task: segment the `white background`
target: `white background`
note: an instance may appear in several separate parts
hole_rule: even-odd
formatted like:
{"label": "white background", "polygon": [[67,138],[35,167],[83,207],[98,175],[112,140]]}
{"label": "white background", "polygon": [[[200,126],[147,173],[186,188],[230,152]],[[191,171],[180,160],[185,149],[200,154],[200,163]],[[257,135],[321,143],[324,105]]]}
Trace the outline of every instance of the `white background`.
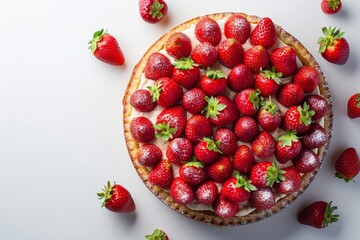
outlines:
{"label": "white background", "polygon": [[[171,240],[218,239],[292,239],[335,239],[348,240],[357,239],[360,232],[360,182],[346,184],[334,177],[334,160],[344,147],[353,146],[360,150],[360,120],[349,120],[346,115],[346,104],[349,96],[360,90],[359,45],[360,1],[344,1],[342,12],[334,16],[324,15],[320,9],[320,0],[289,1],[285,0],[225,0],[168,0],[169,11],[166,19],[155,25],[145,23],[138,14],[138,0],[65,0],[59,1],[37,0],[0,0],[0,240],[29,239],[33,240],[124,239],[139,240],[156,228],[164,229],[169,235]],[[333,136],[327,156],[321,170],[307,191],[288,207],[269,219],[245,226],[227,227],[214,227],[192,220],[168,208],[147,189],[136,173],[126,151],[122,123],[122,98],[134,66],[152,43],[171,28],[191,18],[204,14],[223,11],[243,12],[264,17],[268,16],[300,40],[312,53],[323,69],[331,88],[335,115]],[[328,63],[317,52],[317,41],[323,26],[337,26],[346,32],[345,37],[351,46],[351,55],[348,63],[342,67]],[[120,67],[107,65],[95,59],[87,48],[93,32],[105,27],[117,38],[126,57],[126,66]],[[108,180],[116,181],[129,189],[137,204],[136,214],[119,215],[100,207],[96,194]],[[340,221],[320,231],[297,223],[296,216],[300,209],[315,200],[331,200],[339,207]]]}

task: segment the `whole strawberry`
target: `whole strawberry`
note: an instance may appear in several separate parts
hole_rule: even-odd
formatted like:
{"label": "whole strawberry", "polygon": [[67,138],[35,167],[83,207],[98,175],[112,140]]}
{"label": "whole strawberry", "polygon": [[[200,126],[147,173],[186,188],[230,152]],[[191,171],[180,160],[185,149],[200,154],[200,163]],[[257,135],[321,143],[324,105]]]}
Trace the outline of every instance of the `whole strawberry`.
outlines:
{"label": "whole strawberry", "polygon": [[260,90],[256,89],[245,89],[240,92],[235,96],[234,101],[237,108],[241,114],[250,116],[256,114],[263,100],[260,94],[261,94]]}
{"label": "whole strawberry", "polygon": [[102,190],[102,192],[97,193],[99,200],[103,200],[102,207],[104,207],[105,206],[108,210],[119,213],[129,213],[135,211],[136,208],[135,203],[130,193],[127,189],[120,185],[115,183],[111,184],[109,180]]}
{"label": "whole strawberry", "polygon": [[275,205],[275,195],[271,188],[269,187],[265,187],[267,188],[261,188],[257,190],[252,192],[252,195],[250,201],[251,206],[259,210],[265,210],[269,209]]}
{"label": "whole strawberry", "polygon": [[162,77],[172,77],[173,71],[173,67],[168,57],[167,58],[164,54],[157,52],[155,52],[151,54],[147,60],[144,71],[145,75],[145,77],[152,80],[156,80]]}
{"label": "whole strawberry", "polygon": [[214,140],[220,142],[219,147],[219,148],[223,155],[229,156],[235,153],[235,152],[237,148],[237,140],[235,135],[234,132],[227,128],[219,128],[215,131],[214,136]]}
{"label": "whole strawberry", "polygon": [[250,175],[250,179],[252,182],[252,184],[258,188],[272,187],[274,183],[277,183],[285,179],[284,178],[283,176],[284,172],[283,170],[279,170],[275,162],[263,161],[254,165],[251,171]]}
{"label": "whole strawberry", "polygon": [[208,120],[205,116],[199,115],[194,115],[188,119],[186,124],[185,131],[186,138],[190,140],[191,142],[195,143],[199,142],[202,138],[211,136],[213,133],[213,127],[209,119]]}
{"label": "whole strawberry", "polygon": [[204,17],[196,24],[195,29],[195,35],[197,39],[201,42],[207,42],[213,45],[214,46],[218,45],[221,39],[221,31],[219,26],[217,22],[211,18],[209,17]]}
{"label": "whole strawberry", "polygon": [[298,172],[303,173],[309,173],[316,170],[321,164],[321,162],[317,154],[313,151],[312,150],[303,148],[299,154],[293,159],[292,160],[294,166]]}
{"label": "whole strawberry", "polygon": [[229,72],[227,80],[228,80],[228,87],[232,90],[236,92],[239,92],[245,89],[249,88],[253,88],[254,84],[254,77],[252,73],[249,68],[245,65],[244,64],[240,64],[236,66]]}
{"label": "whole strawberry", "polygon": [[288,46],[284,46],[286,47],[281,47],[274,50],[270,55],[270,64],[275,67],[276,71],[281,72],[284,77],[290,76],[296,73],[297,69],[298,70],[296,58],[297,56],[296,52],[293,47]]}
{"label": "whole strawberry", "polygon": [[244,50],[242,46],[238,41],[233,38],[229,38],[224,40],[223,40],[219,45],[217,49],[218,58],[221,64],[228,68],[233,68],[237,65],[242,63],[244,54]]}
{"label": "whole strawberry", "polygon": [[198,185],[202,183],[205,178],[205,176],[204,165],[200,162],[195,160],[186,163],[182,165],[181,166],[179,170],[179,176],[187,183],[191,185]]}
{"label": "whole strawberry", "polygon": [[329,27],[330,28],[323,27],[322,30],[324,37],[320,37],[317,42],[319,45],[319,51],[325,60],[329,61],[328,62],[336,64],[341,65],[345,64],[348,60],[350,52],[350,48],[348,43],[346,39],[344,37],[345,32],[341,32],[341,29]]}
{"label": "whole strawberry", "polygon": [[342,179],[346,182],[353,181],[353,178],[357,176],[360,170],[360,162],[359,157],[355,148],[351,147],[349,147],[344,150],[336,160],[335,163],[335,168],[336,174],[335,174],[338,178]]}
{"label": "whole strawberry", "polygon": [[169,144],[166,149],[166,155],[169,161],[177,165],[181,165],[181,164],[189,161],[191,157],[193,152],[193,148],[192,144],[190,140],[186,138],[179,137],[172,140]]}
{"label": "whole strawberry", "polygon": [[273,155],[275,151],[275,140],[271,134],[269,132],[265,131],[261,131],[256,137],[251,144],[252,149],[255,155],[262,159],[267,158]]}
{"label": "whole strawberry", "polygon": [[224,33],[227,38],[232,38],[236,39],[240,44],[244,44],[249,37],[250,36],[251,26],[248,20],[244,17],[240,15],[236,14],[229,16],[224,25]]}
{"label": "whole strawberry", "polygon": [[106,63],[113,65],[119,66],[124,64],[125,63],[125,59],[122,51],[117,41],[113,36],[108,33],[107,34],[107,30],[102,29],[100,30],[95,32],[92,40],[90,40],[89,44],[90,44],[89,48],[97,59]]}
{"label": "whole strawberry", "polygon": [[292,79],[293,83],[298,85],[301,86],[305,93],[310,93],[314,91],[318,85],[320,81],[320,76],[318,71],[314,68],[310,66],[301,66],[295,74]]}
{"label": "whole strawberry", "polygon": [[139,3],[139,12],[141,17],[145,22],[152,23],[156,23],[160,21],[164,18],[167,13],[168,9],[167,3],[163,0],[140,0]]}
{"label": "whole strawberry", "polygon": [[333,14],[337,13],[341,10],[342,6],[341,0],[322,0],[321,3],[321,10],[326,14]]}
{"label": "whole strawberry", "polygon": [[315,113],[314,111],[309,109],[309,105],[305,102],[304,102],[303,106],[293,106],[288,109],[285,113],[284,118],[284,128],[287,130],[295,130],[297,134],[301,134],[308,130],[310,126],[311,122],[311,118]]}
{"label": "whole strawberry", "polygon": [[274,184],[274,188],[278,193],[285,194],[290,194],[295,192],[299,190],[301,186],[302,182],[302,179],[300,173],[293,167],[288,167],[282,170],[285,172],[282,175],[284,179],[280,182]]}
{"label": "whole strawberry", "polygon": [[191,57],[194,61],[197,64],[202,67],[209,67],[213,65],[217,62],[217,51],[215,47],[210,43],[206,42],[204,42],[197,45],[196,45],[191,53]]}
{"label": "whole strawberry", "polygon": [[307,131],[302,135],[301,140],[303,147],[310,149],[319,148],[325,145],[328,141],[329,137],[324,127],[323,127],[318,123],[312,123]]}
{"label": "whole strawberry", "polygon": [[257,119],[259,126],[263,128],[263,130],[270,132],[274,131],[281,125],[282,117],[281,113],[278,107],[275,103],[271,101],[271,97],[270,96],[269,100],[264,102],[261,107],[257,115]]}
{"label": "whole strawberry", "polygon": [[199,203],[207,205],[212,205],[217,198],[219,193],[218,192],[218,188],[216,184],[212,181],[207,181],[199,185],[199,186],[196,191],[196,199],[197,199]]}
{"label": "whole strawberry", "polygon": [[223,197],[228,200],[235,203],[238,203],[249,200],[251,195],[251,191],[255,191],[256,187],[255,186],[251,184],[251,181],[246,179],[245,177],[240,175],[239,172],[235,171],[234,176],[226,181],[223,185],[220,193],[222,197]]}
{"label": "whole strawberry", "polygon": [[214,162],[218,157],[220,151],[218,147],[220,143],[218,141],[214,141],[213,138],[204,137],[195,147],[194,150],[194,154],[197,159],[201,162],[206,164]]}
{"label": "whole strawberry", "polygon": [[173,168],[171,162],[168,160],[164,159],[157,163],[154,168],[152,168],[148,175],[148,179],[151,184],[154,185],[158,186],[164,189],[165,189],[169,188],[172,182],[174,177],[173,172]]}
{"label": "whole strawberry", "polygon": [[269,63],[270,57],[269,53],[265,47],[261,45],[257,45],[250,48],[244,53],[244,63],[252,72],[256,74],[260,72],[260,69],[266,69]]}
{"label": "whole strawberry", "polygon": [[250,38],[251,44],[254,45],[261,45],[268,49],[269,48],[273,47],[276,43],[277,39],[275,26],[273,22],[270,18],[266,17],[262,19],[261,19],[251,33]]}
{"label": "whole strawberry", "polygon": [[277,99],[279,103],[288,108],[292,106],[300,104],[303,101],[304,97],[304,92],[302,88],[298,85],[292,83],[289,83],[282,85],[277,94]]}
{"label": "whole strawberry", "polygon": [[334,222],[337,222],[339,218],[339,215],[333,213],[337,208],[336,206],[332,206],[332,202],[318,201],[316,201],[307,206],[306,208],[302,210],[298,216],[298,222],[302,224],[312,226],[312,227],[320,229],[326,227],[330,224]]}
{"label": "whole strawberry", "polygon": [[197,83],[200,78],[200,71],[198,67],[191,58],[182,58],[179,60],[175,60],[175,68],[174,66],[172,77],[178,84],[187,89],[190,89],[194,87]]}
{"label": "whole strawberry", "polygon": [[246,175],[250,173],[252,168],[255,164],[256,163],[255,160],[254,154],[249,146],[245,145],[240,145],[237,149],[233,159],[233,165],[234,169],[242,174],[246,174]]}
{"label": "whole strawberry", "polygon": [[301,142],[297,136],[296,135],[296,131],[288,131],[283,135],[281,135],[278,139],[276,143],[276,147],[275,154],[277,158],[278,162],[284,164],[290,160],[296,157],[300,152],[302,148],[302,146]]}
{"label": "whole strawberry", "polygon": [[181,87],[171,78],[165,77],[163,77],[155,81],[154,85],[148,87],[152,96],[153,100],[157,102],[157,104],[165,108],[171,107],[172,106],[176,104],[183,96],[183,91]]}
{"label": "whole strawberry", "polygon": [[137,159],[140,164],[144,166],[153,166],[159,162],[161,160],[162,156],[162,152],[160,148],[153,144],[150,143],[146,144],[142,144],[138,151],[137,152]]}
{"label": "whole strawberry", "polygon": [[227,80],[225,75],[219,70],[213,70],[209,69],[205,72],[207,73],[201,77],[200,81],[200,85],[207,95],[211,96],[215,96],[218,95],[224,91],[227,87]]}
{"label": "whole strawberry", "polygon": [[238,213],[239,209],[239,204],[237,203],[232,202],[220,196],[216,201],[214,204],[214,213],[220,217],[228,219],[233,217]]}
{"label": "whole strawberry", "polygon": [[353,95],[348,99],[347,108],[347,113],[348,117],[352,119],[360,117],[360,93],[357,93]]}
{"label": "whole strawberry", "polygon": [[274,67],[273,66],[272,70],[264,70],[260,69],[260,73],[256,75],[254,88],[260,90],[260,95],[263,97],[268,97],[268,96],[276,94],[278,90],[280,82],[281,82],[280,77],[282,76],[282,72],[276,72]]}
{"label": "whole strawberry", "polygon": [[154,102],[150,92],[148,89],[138,89],[131,95],[130,99],[130,103],[137,111],[144,112],[149,112],[155,109],[156,105],[157,105],[156,102]]}
{"label": "whole strawberry", "polygon": [[241,116],[235,124],[234,127],[234,131],[235,135],[238,139],[239,140],[243,142],[249,142],[253,140],[258,133],[259,132],[259,128],[257,123],[255,119],[251,117],[247,116]]}
{"label": "whole strawberry", "polygon": [[202,110],[206,107],[207,103],[205,99],[206,95],[206,94],[202,89],[198,88],[192,88],[184,93],[182,100],[182,104],[185,110],[193,115],[195,115],[200,114]]}
{"label": "whole strawberry", "polygon": [[154,138],[155,134],[155,130],[151,121],[147,118],[143,116],[133,118],[130,123],[130,132],[132,136],[137,142],[144,143],[151,141]]}
{"label": "whole strawberry", "polygon": [[180,177],[176,177],[172,182],[171,186],[170,187],[170,195],[175,203],[177,203],[183,205],[189,204],[191,202],[195,199],[195,192],[193,188]]}
{"label": "whole strawberry", "polygon": [[175,32],[169,36],[165,43],[165,49],[168,54],[173,57],[177,59],[180,59],[184,57],[188,57],[190,55],[192,48],[191,41],[189,37],[185,34],[181,32]]}
{"label": "whole strawberry", "polygon": [[179,137],[183,132],[185,128],[186,122],[186,113],[184,109],[181,105],[176,105],[176,106],[164,109],[157,117],[156,123],[154,127],[157,130],[156,137],[157,138],[163,139],[164,141],[168,141],[175,138]]}
{"label": "whole strawberry", "polygon": [[233,102],[231,99],[225,96],[219,96],[213,97],[205,97],[205,99],[207,103],[206,107],[204,108],[202,112],[205,113],[205,116],[210,119],[210,120],[214,125],[219,126],[225,126],[233,123],[238,118],[239,114]]}
{"label": "whole strawberry", "polygon": [[157,229],[155,229],[153,233],[151,235],[147,235],[144,237],[148,240],[169,240],[169,239],[167,235],[164,231]]}
{"label": "whole strawberry", "polygon": [[231,161],[229,157],[221,155],[216,161],[208,165],[206,165],[204,169],[207,177],[211,180],[217,183],[223,183],[232,176],[233,172],[233,166]]}
{"label": "whole strawberry", "polygon": [[316,94],[309,94],[311,95],[307,95],[305,98],[306,103],[311,107],[309,108],[315,112],[316,113],[312,116],[312,120],[315,121],[320,119],[325,116],[328,110],[328,105],[326,101],[323,96]]}

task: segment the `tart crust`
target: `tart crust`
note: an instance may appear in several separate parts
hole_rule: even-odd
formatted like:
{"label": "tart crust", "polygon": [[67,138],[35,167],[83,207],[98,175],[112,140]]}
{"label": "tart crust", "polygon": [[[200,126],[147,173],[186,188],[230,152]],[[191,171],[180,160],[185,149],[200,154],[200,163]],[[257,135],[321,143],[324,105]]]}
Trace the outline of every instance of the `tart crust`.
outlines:
{"label": "tart crust", "polygon": [[136,155],[139,148],[139,144],[132,136],[130,132],[130,125],[132,110],[130,103],[130,96],[139,86],[146,62],[151,53],[160,51],[164,46],[167,39],[172,33],[182,31],[196,24],[202,18],[206,16],[218,20],[229,17],[234,14],[238,14],[244,16],[250,23],[257,24],[261,19],[260,17],[234,12],[226,12],[224,13],[216,13],[197,17],[187,21],[175,27],[158,39],[148,50],[134,68],[123,99],[123,116],[124,132],[127,148],[134,167],[142,180],[149,189],[164,203],[171,208],[182,214],[199,221],[209,224],[223,226],[242,225],[255,222],[266,218],[278,212],[284,208],[290,203],[294,201],[310,184],[319,170],[324,160],[332,134],[333,114],[333,110],[331,96],[327,81],[319,65],[309,51],[294,37],[279,26],[275,24],[277,37],[287,45],[291,46],[296,50],[298,57],[303,65],[308,65],[317,69],[320,75],[321,80],[319,84],[319,92],[325,99],[328,105],[329,109],[324,118],[324,127],[329,138],[326,144],[318,149],[317,153],[321,162],[320,166],[313,172],[303,175],[301,188],[296,192],[279,199],[272,208],[263,211],[255,210],[247,215],[243,216],[236,216],[230,219],[225,219],[218,216],[213,211],[204,211],[192,210],[186,206],[174,203],[168,192],[161,188],[150,184],[148,180],[148,176],[149,170],[138,162]]}

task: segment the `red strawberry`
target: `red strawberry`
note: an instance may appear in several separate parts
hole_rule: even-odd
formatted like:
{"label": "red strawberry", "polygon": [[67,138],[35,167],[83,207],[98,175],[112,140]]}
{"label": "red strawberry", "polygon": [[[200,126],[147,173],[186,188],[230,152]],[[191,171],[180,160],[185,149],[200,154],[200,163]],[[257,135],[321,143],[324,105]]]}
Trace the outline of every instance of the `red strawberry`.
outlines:
{"label": "red strawberry", "polygon": [[180,105],[176,105],[176,106],[169,108],[164,109],[158,116],[156,121],[156,125],[154,127],[157,131],[158,132],[155,136],[162,139],[166,141],[179,137],[183,132],[185,128],[186,122],[186,113],[182,106]]}
{"label": "red strawberry", "polygon": [[183,95],[183,91],[181,87],[171,78],[164,77],[155,81],[154,85],[148,87],[151,93],[153,100],[157,102],[157,104],[165,108],[166,108],[170,107],[174,105],[181,99]]}
{"label": "red strawberry", "polygon": [[322,0],[321,3],[321,9],[324,13],[329,14],[334,14],[340,11],[342,6],[341,0]]}
{"label": "red strawberry", "polygon": [[228,68],[233,68],[237,65],[241,63],[242,63],[244,55],[244,50],[242,46],[238,41],[233,38],[229,38],[224,40],[218,45],[217,52],[218,58],[221,64]]}
{"label": "red strawberry", "polygon": [[339,215],[332,213],[338,208],[335,206],[331,206],[332,202],[326,203],[328,202],[322,201],[316,201],[307,206],[306,208],[302,210],[298,216],[298,222],[302,224],[311,226],[319,229],[327,227],[330,224],[338,221]]}
{"label": "red strawberry", "polygon": [[321,163],[319,158],[318,155],[311,150],[307,149],[303,149],[292,161],[295,168],[301,173],[307,173],[311,172],[315,170],[319,167]]}
{"label": "red strawberry", "polygon": [[328,110],[328,105],[325,99],[320,95],[315,94],[313,95],[307,95],[305,98],[306,103],[311,107],[309,108],[315,112],[316,113],[312,116],[312,120],[315,121],[320,119],[325,116]]}
{"label": "red strawberry", "polygon": [[320,124],[316,123],[312,123],[310,126],[310,128],[302,135],[301,140],[303,147],[310,149],[319,148],[323,146],[327,143],[329,138],[327,132],[326,134],[326,130]]}
{"label": "red strawberry", "polygon": [[224,198],[220,196],[216,201],[214,205],[214,208],[215,214],[222,218],[229,219],[233,217],[238,213],[239,209],[239,205],[240,204],[229,201]]}
{"label": "red strawberry", "polygon": [[225,96],[207,97],[206,95],[205,99],[207,103],[207,105],[204,109],[203,111],[213,124],[217,126],[225,126],[231,124],[237,119],[239,114],[234,104],[231,100],[231,99]]}
{"label": "red strawberry", "polygon": [[140,164],[144,166],[153,166],[159,162],[162,158],[162,153],[161,149],[157,146],[149,143],[150,144],[142,144],[138,151],[137,152],[137,159]]}
{"label": "red strawberry", "polygon": [[243,64],[240,64],[236,66],[229,72],[227,80],[228,80],[228,87],[232,90],[236,92],[239,92],[245,89],[249,88],[253,88],[254,84],[254,77],[250,70],[247,66]]}
{"label": "red strawberry", "polygon": [[217,22],[211,18],[209,17],[204,17],[196,24],[195,29],[195,35],[197,39],[201,42],[207,42],[215,46],[218,45],[221,39],[221,31],[219,26]]}
{"label": "red strawberry", "polygon": [[281,175],[285,178],[281,182],[277,183],[274,184],[274,188],[276,191],[277,192],[283,194],[290,194],[295,192],[299,190],[301,186],[302,182],[302,179],[300,173],[293,167],[288,167],[282,170],[285,172]]}
{"label": "red strawberry", "polygon": [[264,70],[260,69],[260,73],[255,77],[255,83],[254,88],[260,90],[260,95],[264,97],[268,97],[268,96],[276,94],[277,91],[279,87],[280,82],[281,82],[280,78],[283,74],[280,72],[276,72],[274,67],[272,70]]}
{"label": "red strawberry", "polygon": [[165,189],[169,188],[172,182],[174,177],[173,173],[173,169],[172,165],[169,160],[163,159],[152,168],[148,175],[148,179],[151,184],[154,185],[158,186],[164,189]]}
{"label": "red strawberry", "polygon": [[322,31],[325,37],[320,37],[318,40],[319,47],[319,51],[325,60],[329,61],[328,62],[336,64],[341,65],[345,64],[348,60],[350,52],[349,44],[348,44],[347,40],[343,37],[345,33],[335,27],[334,28],[330,27],[328,28],[324,27],[323,26]]}
{"label": "red strawberry", "polygon": [[256,187],[250,183],[252,182],[248,180],[243,176],[241,176],[238,172],[234,171],[234,176],[226,181],[223,185],[220,192],[221,196],[230,201],[236,203],[238,203],[249,200],[251,195],[251,191],[255,191]]}
{"label": "red strawberry", "polygon": [[179,137],[172,140],[169,144],[166,149],[166,155],[169,161],[174,164],[180,165],[185,162],[189,161],[192,155],[193,151],[193,147],[191,141],[186,138]]}
{"label": "red strawberry", "polygon": [[336,160],[335,163],[335,168],[336,174],[335,174],[338,178],[342,179],[346,182],[353,181],[353,178],[357,176],[360,170],[360,162],[359,157],[355,148],[351,147],[349,147],[344,150]]}
{"label": "red strawberry", "polygon": [[284,85],[283,85],[278,92],[277,97],[278,102],[284,106],[288,108],[292,106],[300,104],[303,101],[304,97],[304,92],[302,88],[298,85],[292,83],[288,83]]}
{"label": "red strawberry", "polygon": [[293,83],[301,86],[303,89],[305,93],[310,93],[314,91],[318,85],[320,81],[320,76],[318,71],[314,68],[310,66],[302,66],[302,67],[298,69],[298,70],[293,77],[292,80]]}
{"label": "red strawberry", "polygon": [[240,145],[237,149],[233,159],[234,170],[235,170],[241,173],[242,174],[248,174],[250,173],[253,166],[256,162],[255,163],[255,158],[251,148],[246,145]]}
{"label": "red strawberry", "polygon": [[188,119],[186,124],[185,131],[186,138],[188,138],[191,142],[196,143],[201,139],[205,137],[211,136],[213,132],[213,128],[211,123],[210,120],[205,117],[201,115],[194,115]]}
{"label": "red strawberry", "polygon": [[286,131],[286,133],[285,134],[280,136],[277,141],[276,144],[275,154],[278,162],[284,164],[290,160],[296,157],[300,152],[302,148],[302,145],[299,139],[296,135],[296,131]]}
{"label": "red strawberry", "polygon": [[258,188],[272,187],[274,183],[277,183],[285,179],[282,176],[284,172],[283,170],[279,170],[275,162],[263,161],[254,165],[251,171],[250,175],[250,179],[252,182],[252,184]]}
{"label": "red strawberry", "polygon": [[169,239],[167,235],[164,231],[157,229],[155,229],[153,233],[151,235],[147,235],[144,237],[148,240],[169,240]]}
{"label": "red strawberry", "polygon": [[295,74],[298,69],[297,64],[297,59],[296,61],[297,56],[296,52],[293,48],[289,46],[284,46],[286,47],[281,47],[274,50],[270,55],[270,64],[275,67],[276,71],[281,72],[284,77],[290,76],[294,74]]}
{"label": "red strawberry", "polygon": [[93,38],[89,43],[90,44],[89,48],[97,59],[106,63],[113,65],[119,66],[124,64],[125,63],[125,59],[122,51],[116,39],[105,30],[103,29],[102,29],[94,33]]}
{"label": "red strawberry", "polygon": [[262,97],[260,95],[260,90],[250,89],[245,89],[240,92],[235,96],[234,101],[237,108],[241,114],[246,115],[251,115],[249,116],[256,114],[260,106],[262,101]]}
{"label": "red strawberry", "polygon": [[206,164],[214,162],[218,157],[220,151],[218,147],[219,146],[219,142],[217,141],[215,141],[211,138],[205,137],[195,146],[194,150],[194,154],[197,159],[201,162]]}
{"label": "red strawberry", "polygon": [[191,161],[182,165],[179,170],[179,176],[187,183],[191,185],[198,185],[202,183],[205,178],[205,175],[204,166],[201,162],[197,161]]}
{"label": "red strawberry", "polygon": [[139,12],[141,17],[145,22],[150,23],[156,23],[160,21],[164,18],[167,13],[168,9],[166,2],[163,0],[139,0]]}
{"label": "red strawberry", "polygon": [[154,110],[156,106],[156,102],[153,101],[150,91],[147,89],[138,89],[131,95],[130,99],[130,103],[137,111],[144,112],[148,112]]}
{"label": "red strawberry", "polygon": [[205,72],[207,73],[201,77],[200,81],[200,85],[207,95],[213,96],[218,95],[224,91],[226,89],[227,85],[227,80],[225,75],[219,70],[213,70],[209,69]]}
{"label": "red strawberry", "polygon": [[246,41],[249,37],[250,36],[251,26],[249,22],[246,18],[240,15],[236,14],[229,16],[224,25],[224,33],[227,38],[233,38],[237,40],[238,42],[242,44],[246,42]]}
{"label": "red strawberry", "polygon": [[271,188],[268,187],[266,188],[259,189],[253,192],[250,200],[251,206],[259,210],[265,210],[269,209],[275,205],[275,197],[273,192]]}
{"label": "red strawberry", "polygon": [[275,151],[275,141],[272,135],[266,131],[261,131],[258,135],[253,141],[251,145],[252,147],[252,149],[255,155],[262,159],[267,158],[273,155]]}
{"label": "red strawberry", "polygon": [[311,117],[316,113],[312,110],[309,110],[309,106],[305,101],[303,105],[304,106],[293,106],[288,109],[285,113],[284,118],[284,128],[287,130],[294,130],[298,133],[296,134],[301,134],[305,132],[309,129],[311,122]]}
{"label": "red strawberry", "polygon": [[148,118],[141,116],[139,117],[133,118],[130,123],[130,132],[132,136],[137,142],[144,143],[151,141],[154,138],[155,134],[155,130],[152,123]]}
{"label": "red strawberry", "polygon": [[200,78],[200,70],[191,58],[182,58],[179,60],[175,60],[175,66],[173,70],[173,79],[180,85],[187,89],[190,89],[194,87],[197,83]]}
{"label": "red strawberry", "polygon": [[202,42],[204,43],[199,43],[199,44],[195,46],[191,54],[191,58],[195,61],[194,62],[202,67],[209,67],[215,64],[217,60],[217,52],[215,47],[209,43],[207,42]]}
{"label": "red strawberry", "polygon": [[205,172],[207,177],[213,181],[219,183],[223,183],[232,176],[233,170],[232,162],[231,161],[228,157],[224,156],[220,156],[217,160],[209,165],[205,166]]}
{"label": "red strawberry", "polygon": [[264,102],[261,107],[258,113],[257,117],[257,121],[260,127],[262,127],[264,131],[272,132],[276,130],[281,124],[282,118],[281,113],[277,105],[271,101],[271,97],[270,96],[269,100]]}
{"label": "red strawberry", "polygon": [[168,54],[173,57],[177,59],[180,59],[184,57],[188,57],[190,55],[192,48],[191,41],[189,37],[185,34],[180,32],[175,32],[169,36],[165,43],[165,49]]}
{"label": "red strawberry", "polygon": [[162,77],[172,77],[173,69],[173,67],[169,59],[163,54],[158,52],[153,52],[149,57],[146,63],[144,71],[145,75],[145,77],[152,80],[156,80]]}
{"label": "red strawberry", "polygon": [[219,147],[219,148],[223,155],[229,156],[235,153],[235,152],[237,148],[237,142],[235,134],[229,129],[225,128],[218,128],[215,132],[214,136],[214,140],[220,142]]}
{"label": "red strawberry", "polygon": [[218,188],[216,184],[212,181],[206,181],[199,186],[196,191],[196,197],[199,203],[207,205],[212,205],[217,198],[218,194]]}
{"label": "red strawberry", "polygon": [[347,113],[348,117],[352,119],[360,117],[360,93],[357,93],[353,95],[348,99],[347,108]]}
{"label": "red strawberry", "polygon": [[266,17],[262,19],[261,19],[251,33],[250,38],[251,44],[254,45],[261,45],[265,47],[266,48],[270,48],[274,46],[277,40],[275,25],[271,19],[267,17]]}
{"label": "red strawberry", "polygon": [[248,116],[241,116],[235,124],[234,127],[234,132],[236,136],[238,139],[239,140],[243,142],[249,142],[253,140],[257,134],[258,134],[259,130],[256,120]]}
{"label": "red strawberry", "polygon": [[195,192],[193,188],[180,177],[176,177],[172,182],[171,186],[170,187],[170,195],[174,202],[179,204],[184,205],[188,204],[194,200],[195,198]]}
{"label": "red strawberry", "polygon": [[257,45],[252,47],[245,51],[244,56],[244,64],[254,73],[259,73],[261,68],[263,69],[267,68],[268,64],[269,64],[270,56],[268,52],[265,47],[261,45]]}
{"label": "red strawberry", "polygon": [[196,88],[192,88],[184,93],[182,100],[182,104],[185,110],[194,115],[201,113],[202,110],[206,107],[207,103],[205,99],[206,95],[204,91],[202,89]]}
{"label": "red strawberry", "polygon": [[104,207],[105,206],[108,210],[119,213],[129,213],[135,211],[136,208],[135,203],[129,191],[124,187],[120,185],[115,183],[115,181],[113,185],[110,184],[109,180],[102,190],[102,192],[97,193],[99,200],[103,200],[102,207]]}

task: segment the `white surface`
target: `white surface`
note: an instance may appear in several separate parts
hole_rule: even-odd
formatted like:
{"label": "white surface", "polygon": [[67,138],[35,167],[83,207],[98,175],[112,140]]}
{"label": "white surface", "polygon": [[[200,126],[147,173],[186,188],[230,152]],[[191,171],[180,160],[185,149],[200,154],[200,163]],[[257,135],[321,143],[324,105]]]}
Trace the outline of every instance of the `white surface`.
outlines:
{"label": "white surface", "polygon": [[[19,0],[0,0],[0,185],[0,239],[8,240],[19,239],[69,239],[142,239],[155,228],[165,229],[171,240],[206,239],[210,240],[229,239],[302,239],[358,239],[360,228],[359,182],[347,184],[333,177],[333,161],[340,151],[349,145],[360,149],[360,120],[349,120],[346,116],[346,103],[349,96],[360,90],[359,45],[360,34],[358,30],[360,1],[344,1],[342,12],[334,16],[325,16],[320,9],[320,0],[286,1],[276,0],[228,1],[210,0],[168,0],[169,14],[161,23],[154,25],[143,22],[138,13],[136,0],[79,0],[75,1]],[[171,28],[188,19],[208,13],[224,11],[237,11],[260,16],[268,16],[296,37],[311,51],[322,67],[332,90],[335,115],[333,138],[324,164],[316,179],[305,193],[294,203],[276,215],[263,221],[245,226],[219,228],[201,223],[183,216],[167,207],[148,190],[137,175],[129,159],[125,146],[122,123],[122,98],[133,67],[152,43]],[[351,47],[350,61],[345,66],[336,66],[325,61],[317,52],[317,39],[321,34],[321,27],[330,25],[342,28]],[[117,38],[126,57],[126,65],[120,68],[107,65],[95,59],[87,48],[87,44],[95,30],[105,27]],[[115,214],[100,207],[96,194],[108,180],[115,181],[130,189],[137,205],[136,214],[124,215]],[[297,223],[296,216],[299,209],[313,201],[321,199],[334,202],[341,217],[340,221],[323,230],[317,230]]]}

